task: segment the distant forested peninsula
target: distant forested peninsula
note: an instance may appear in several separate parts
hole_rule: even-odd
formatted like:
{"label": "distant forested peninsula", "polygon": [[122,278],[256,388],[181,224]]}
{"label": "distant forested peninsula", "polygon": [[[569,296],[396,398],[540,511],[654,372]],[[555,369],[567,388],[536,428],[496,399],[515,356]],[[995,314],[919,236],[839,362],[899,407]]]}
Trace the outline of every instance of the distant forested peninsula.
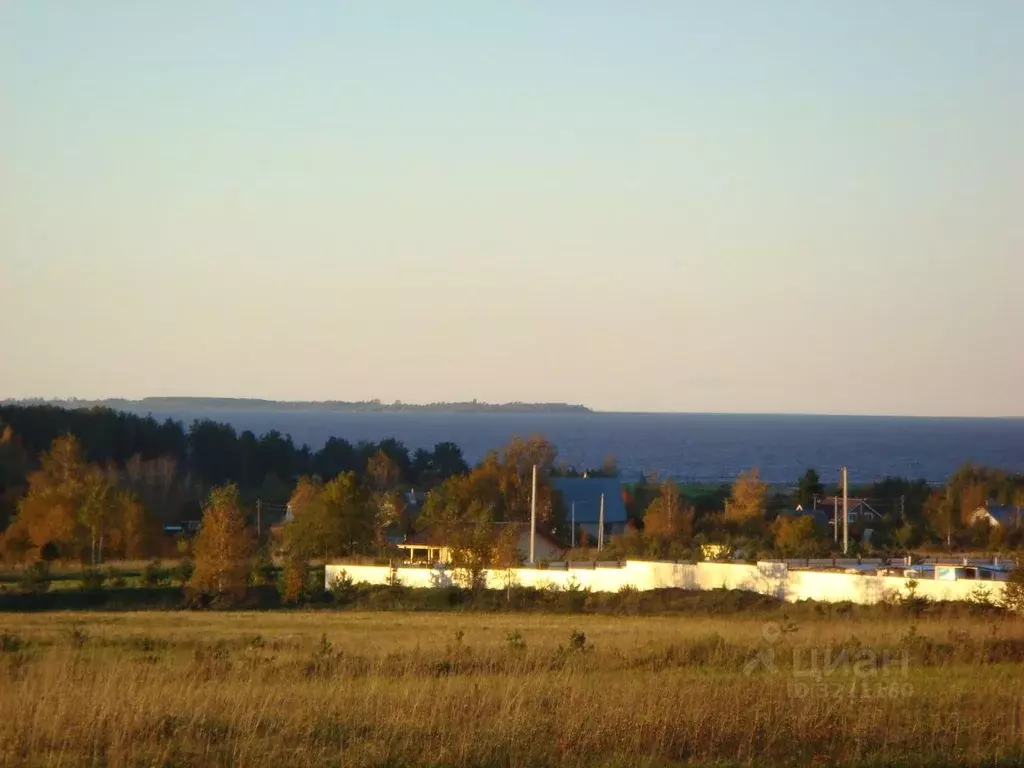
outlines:
{"label": "distant forested peninsula", "polygon": [[493,412],[526,413],[592,413],[587,406],[562,403],[528,403],[522,402],[488,403],[475,400],[462,402],[439,402],[424,404],[414,404],[397,401],[387,403],[379,400],[359,401],[282,401],[254,398],[176,397],[147,397],[137,400],[117,398],[97,400],[72,399],[60,400],[32,399],[6,402],[28,405],[54,405],[70,408],[104,407],[119,410],[185,411],[189,412],[272,411],[365,413],[384,412],[488,413]]}

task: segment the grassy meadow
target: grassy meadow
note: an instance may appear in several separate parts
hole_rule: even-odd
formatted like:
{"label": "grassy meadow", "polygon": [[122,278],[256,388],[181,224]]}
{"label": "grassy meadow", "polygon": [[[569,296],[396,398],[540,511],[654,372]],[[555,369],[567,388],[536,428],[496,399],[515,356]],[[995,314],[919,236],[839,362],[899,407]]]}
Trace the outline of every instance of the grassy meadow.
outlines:
{"label": "grassy meadow", "polygon": [[[1015,765],[1024,760],[1024,621],[1002,615],[878,615],[845,617],[785,608],[771,612],[714,616],[639,616],[337,611],[52,613],[0,614],[0,765],[488,766],[635,765]],[[828,652],[833,670],[819,680],[810,675]]]}

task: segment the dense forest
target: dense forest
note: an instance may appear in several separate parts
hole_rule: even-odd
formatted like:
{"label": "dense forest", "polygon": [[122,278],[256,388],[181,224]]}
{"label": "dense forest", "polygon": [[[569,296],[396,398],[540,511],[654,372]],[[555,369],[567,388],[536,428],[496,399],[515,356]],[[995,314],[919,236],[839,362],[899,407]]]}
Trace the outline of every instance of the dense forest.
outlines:
{"label": "dense forest", "polygon": [[[286,540],[310,557],[382,553],[397,535],[436,526],[454,532],[467,530],[467,523],[529,520],[531,466],[539,466],[538,510],[539,525],[568,539],[563,504],[548,479],[578,471],[557,462],[557,448],[542,437],[515,438],[470,468],[457,445],[447,442],[412,450],[396,439],[353,443],[337,436],[315,451],[276,431],[258,435],[209,419],[196,419],[191,425],[108,409],[0,404],[0,556],[23,562],[41,556],[97,562],[107,558],[164,555],[182,542],[169,541],[163,530],[170,524],[202,519],[213,497],[224,499],[227,486],[246,523],[266,529],[283,518],[286,503],[297,511]],[[823,522],[825,508],[816,515],[792,514],[797,505],[809,510],[838,489],[824,487],[812,469],[786,489],[768,487],[753,468],[730,485],[678,486],[669,479],[653,477],[622,478],[622,491],[630,522],[606,541],[603,557],[699,557],[702,543],[723,543],[746,556],[818,556],[837,552],[833,529]],[[982,505],[1024,505],[1024,478],[995,469],[965,465],[940,489],[919,480],[889,478],[851,491],[852,496],[869,499],[878,517],[851,525],[853,553],[892,554],[913,550],[1014,552],[1024,541],[1019,523],[992,526],[971,516]],[[613,458],[589,474],[617,475]],[[466,543],[478,552],[488,551],[494,542]],[[406,502],[412,489],[420,492],[414,505]]]}

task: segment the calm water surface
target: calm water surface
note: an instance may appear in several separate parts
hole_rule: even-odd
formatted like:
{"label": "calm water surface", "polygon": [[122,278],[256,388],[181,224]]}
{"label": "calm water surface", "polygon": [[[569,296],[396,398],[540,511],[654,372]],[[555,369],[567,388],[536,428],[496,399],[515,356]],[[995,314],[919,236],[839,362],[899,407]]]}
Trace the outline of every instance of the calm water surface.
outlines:
{"label": "calm water surface", "polygon": [[682,479],[726,479],[751,466],[758,466],[766,480],[789,483],[809,467],[815,467],[828,482],[845,463],[854,482],[894,475],[940,481],[968,461],[1024,473],[1024,419],[953,419],[825,416],[607,413],[569,414],[314,413],[236,411],[217,413],[153,412],[157,418],[168,416],[190,422],[194,417],[211,418],[260,433],[275,429],[316,450],[332,435],[354,442],[394,437],[413,449],[449,440],[458,443],[471,463],[515,435],[543,434],[558,446],[560,460],[577,467],[598,466],[607,454],[614,454],[625,478],[647,469]]}

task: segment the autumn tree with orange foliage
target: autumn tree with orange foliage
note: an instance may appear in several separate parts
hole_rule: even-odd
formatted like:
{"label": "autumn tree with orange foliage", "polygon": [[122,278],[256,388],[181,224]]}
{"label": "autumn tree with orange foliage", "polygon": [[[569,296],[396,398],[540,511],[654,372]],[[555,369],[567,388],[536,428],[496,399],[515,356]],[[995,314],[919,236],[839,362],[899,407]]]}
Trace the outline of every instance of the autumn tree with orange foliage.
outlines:
{"label": "autumn tree with orange foliage", "polygon": [[669,479],[661,483],[658,497],[652,501],[645,513],[643,521],[644,527],[645,550],[648,556],[677,558],[682,556],[685,549],[692,544],[694,512],[674,482]]}
{"label": "autumn tree with orange foliage", "polygon": [[757,467],[739,475],[733,485],[730,496],[725,507],[724,521],[738,532],[752,534],[757,534],[763,532],[767,500],[768,484],[761,479]]}
{"label": "autumn tree with orange foliage", "polygon": [[538,528],[551,531],[558,526],[561,516],[554,491],[548,479],[558,451],[544,437],[534,436],[528,439],[514,437],[502,453],[491,451],[468,475],[451,477],[431,492],[419,522],[419,527],[439,527],[454,521],[475,519],[484,514],[495,522],[509,522],[528,523],[531,515],[532,471],[534,464],[538,466],[537,501]]}
{"label": "autumn tree with orange foliage", "polygon": [[826,551],[828,539],[818,530],[813,517],[808,515],[798,516],[792,516],[782,515],[775,520],[771,528],[776,550],[784,556],[795,557],[813,557]]}
{"label": "autumn tree with orange foliage", "polygon": [[193,574],[189,584],[195,591],[210,596],[216,601],[235,601],[244,596],[247,587],[255,545],[255,538],[252,531],[246,527],[244,517],[239,504],[238,487],[232,483],[212,489],[205,509],[201,526],[194,545],[195,564]]}
{"label": "autumn tree with orange foliage", "polygon": [[40,458],[40,469],[28,476],[28,494],[19,502],[17,517],[4,535],[3,548],[6,556],[38,557],[44,554],[59,559],[82,559],[95,565],[103,561],[108,554],[139,556],[146,515],[134,494],[117,486],[116,475],[85,462],[81,447],[76,437],[68,435],[56,438],[49,449]]}

